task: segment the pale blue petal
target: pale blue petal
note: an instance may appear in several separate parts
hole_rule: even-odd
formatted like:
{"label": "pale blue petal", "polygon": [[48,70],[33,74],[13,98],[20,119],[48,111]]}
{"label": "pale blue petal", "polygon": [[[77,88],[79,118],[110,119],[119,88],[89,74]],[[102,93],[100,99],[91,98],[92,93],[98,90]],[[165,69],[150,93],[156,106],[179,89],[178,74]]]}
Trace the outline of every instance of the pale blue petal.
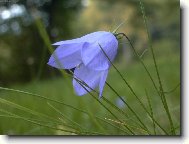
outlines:
{"label": "pale blue petal", "polygon": [[[111,61],[113,61],[117,53],[118,42],[114,35],[110,33],[106,33],[102,36],[104,37],[100,36],[94,43],[87,43],[82,47],[81,54],[82,60],[85,65],[91,69],[98,70],[105,70],[109,68],[110,64],[110,63],[107,57],[106,56],[107,55]],[[105,55],[103,52],[102,50],[103,48],[104,52],[107,54]],[[102,47],[102,49],[100,48]]]}
{"label": "pale blue petal", "polygon": [[66,44],[70,44],[84,42],[79,40],[81,39],[79,38],[75,38],[77,39],[68,40],[56,42],[57,43],[51,44],[57,46]]}
{"label": "pale blue petal", "polygon": [[101,75],[99,86],[99,97],[102,97],[102,93],[104,88],[105,82],[107,78],[108,72],[108,70],[106,70],[102,72]]}
{"label": "pale blue petal", "polygon": [[[102,71],[101,73],[101,71],[97,71],[91,70],[86,67],[82,64],[81,63],[80,67],[76,68],[74,72],[74,77],[85,82],[90,88],[86,87],[87,86],[82,85],[89,91],[91,91],[90,87],[91,88],[94,89],[98,86],[100,81]],[[74,78],[73,81],[73,85],[76,93],[80,96],[85,94],[88,93]]]}
{"label": "pale blue petal", "polygon": [[101,40],[99,39],[103,39],[105,36],[110,35],[114,35],[112,33],[104,31],[97,31],[99,32],[94,32],[81,37],[80,40],[83,41],[92,43]]}
{"label": "pale blue petal", "polygon": [[107,34],[110,34],[110,32],[101,31],[95,32],[94,32],[86,35],[79,38],[77,38],[70,40],[66,40],[57,42],[51,45],[55,45],[56,47],[56,45],[60,46],[58,45],[69,44],[75,43],[86,42],[94,42],[102,38]]}
{"label": "pale blue petal", "polygon": [[84,43],[73,43],[71,44],[64,44],[59,46],[54,52],[51,56],[49,60],[48,65],[49,65],[56,68],[61,69],[70,69],[75,67],[81,63],[81,52],[80,52],[82,47]]}

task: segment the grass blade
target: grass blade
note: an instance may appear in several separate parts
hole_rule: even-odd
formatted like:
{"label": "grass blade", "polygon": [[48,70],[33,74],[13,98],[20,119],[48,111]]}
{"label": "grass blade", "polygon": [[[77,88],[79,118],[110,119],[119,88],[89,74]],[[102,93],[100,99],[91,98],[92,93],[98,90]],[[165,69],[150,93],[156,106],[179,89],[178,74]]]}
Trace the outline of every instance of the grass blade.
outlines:
{"label": "grass blade", "polygon": [[143,18],[146,29],[147,34],[148,38],[148,43],[152,54],[153,60],[155,67],[159,83],[160,87],[160,94],[162,97],[162,102],[164,106],[166,112],[169,120],[172,132],[172,134],[176,135],[175,134],[175,131],[174,126],[171,115],[169,109],[166,98],[164,94],[164,92],[160,76],[156,60],[154,52],[152,45],[152,42],[148,28],[147,22],[147,18],[145,13],[144,6],[141,0],[139,0],[139,2]]}
{"label": "grass blade", "polygon": [[59,101],[45,97],[46,96],[42,96],[38,94],[34,94],[29,92],[19,90],[13,89],[2,87],[0,87],[0,90],[8,91],[13,92],[25,94],[29,96],[32,96],[42,99],[53,102],[60,104],[73,109],[83,113],[87,114],[87,112],[77,108],[73,106]]}
{"label": "grass blade", "polygon": [[145,90],[145,91],[147,98],[148,103],[150,110],[151,116],[154,118],[152,119],[153,125],[154,135],[156,135],[156,131],[154,119],[155,119],[154,116],[154,115],[151,103],[150,98],[147,92],[147,90]]}

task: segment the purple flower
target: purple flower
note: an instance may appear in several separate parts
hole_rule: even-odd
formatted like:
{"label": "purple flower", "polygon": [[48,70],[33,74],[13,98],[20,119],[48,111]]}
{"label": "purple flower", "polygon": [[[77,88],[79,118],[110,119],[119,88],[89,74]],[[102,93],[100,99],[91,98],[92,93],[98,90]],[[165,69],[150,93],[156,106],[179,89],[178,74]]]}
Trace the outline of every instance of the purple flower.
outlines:
{"label": "purple flower", "polygon": [[[107,57],[106,56],[107,55],[111,61],[113,61],[117,53],[118,42],[116,38],[112,33],[103,31],[98,31],[100,32],[94,32],[86,35],[79,38],[57,42],[53,44],[58,46],[57,48],[51,56],[49,60],[48,65],[60,69],[70,69],[75,68],[74,73],[74,77],[79,79],[85,82],[90,88],[94,89],[99,86],[100,97],[102,94],[103,88],[107,77],[109,68],[111,65]],[[83,95],[87,93],[87,92],[77,81],[73,79],[73,85],[77,95]],[[88,91],[92,91],[91,90],[85,86],[85,87]],[[105,56],[104,52],[107,54]]]}

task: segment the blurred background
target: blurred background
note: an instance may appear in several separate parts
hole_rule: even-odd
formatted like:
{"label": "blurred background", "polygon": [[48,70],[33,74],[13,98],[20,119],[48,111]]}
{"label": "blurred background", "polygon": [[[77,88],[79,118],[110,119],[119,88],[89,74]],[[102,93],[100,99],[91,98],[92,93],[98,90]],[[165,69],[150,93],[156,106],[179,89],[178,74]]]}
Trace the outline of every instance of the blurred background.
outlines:
{"label": "blurred background", "polygon": [[[63,78],[58,70],[48,66],[47,64],[50,54],[44,41],[40,34],[39,29],[36,23],[36,17],[40,19],[49,36],[51,43],[62,40],[72,39],[96,31],[113,31],[120,23],[125,22],[118,31],[127,34],[139,54],[143,54],[142,57],[155,79],[158,83],[151,55],[148,49],[148,39],[139,4],[137,0],[60,0],[0,0],[0,86],[16,88],[36,93],[43,94],[49,97],[58,98],[68,102],[72,99],[72,104],[82,107],[81,101],[90,101],[90,98],[75,96],[70,79],[70,88],[67,88]],[[148,27],[152,39],[156,57],[162,79],[163,85],[166,91],[170,90],[180,83],[180,4],[178,0],[143,0],[148,20]],[[135,56],[127,41],[124,39],[120,41],[118,54],[115,61],[116,66],[123,72],[128,79],[130,83],[139,94],[143,95],[145,88],[149,90],[149,95],[154,95],[152,84],[146,79],[147,75],[139,62]],[[131,95],[128,91],[124,89],[123,84],[115,71],[111,70],[107,80],[131,103],[136,104]],[[180,125],[180,90],[177,89],[167,97],[170,101],[170,107],[177,110],[173,111],[174,117],[174,122]],[[9,121],[10,126],[5,126],[1,124],[8,120],[5,118],[1,118],[0,130],[0,133],[22,133],[26,130],[29,134],[38,132],[35,128],[32,132],[28,132],[23,125],[23,129],[16,129],[14,123]],[[39,106],[35,100],[31,103],[31,99],[27,101],[16,97],[17,95],[12,94],[11,100],[34,108]],[[0,96],[6,98],[11,95],[7,92],[0,91]],[[112,94],[107,90],[105,90],[105,96],[110,97]],[[158,107],[156,99],[154,101],[154,107]],[[72,113],[72,118],[78,117]],[[117,101],[114,95],[113,100]],[[94,111],[97,108],[90,108]],[[165,121],[160,118],[160,121]],[[79,101],[78,103],[73,101]]]}
{"label": "blurred background", "polygon": [[[12,0],[8,1],[1,1],[0,4],[0,85],[7,85],[20,82],[28,82],[35,79],[42,79],[48,77],[53,73],[51,68],[46,64],[49,57],[49,53],[40,35],[36,26],[34,17],[31,15],[38,15],[41,19],[48,33],[52,43],[57,41],[75,38],[96,31],[112,31],[121,23],[125,20],[125,24],[118,30],[127,34],[133,42],[136,48],[141,52],[147,48],[147,36],[140,10],[139,4],[134,0],[120,0],[116,1],[112,0],[102,0],[104,1],[96,0]],[[163,42],[167,41],[167,44],[172,44],[171,47],[172,51],[179,53],[180,49],[179,47],[180,43],[179,38],[180,34],[179,31],[180,27],[179,18],[179,1],[159,0],[156,1],[146,0],[144,2],[148,17],[150,33],[154,42]],[[128,63],[132,61],[132,53],[125,48],[120,50],[121,55],[118,57],[119,63]],[[124,47],[130,47],[126,43],[121,46]],[[166,49],[160,46],[158,49]],[[33,9],[37,9],[34,13]]]}

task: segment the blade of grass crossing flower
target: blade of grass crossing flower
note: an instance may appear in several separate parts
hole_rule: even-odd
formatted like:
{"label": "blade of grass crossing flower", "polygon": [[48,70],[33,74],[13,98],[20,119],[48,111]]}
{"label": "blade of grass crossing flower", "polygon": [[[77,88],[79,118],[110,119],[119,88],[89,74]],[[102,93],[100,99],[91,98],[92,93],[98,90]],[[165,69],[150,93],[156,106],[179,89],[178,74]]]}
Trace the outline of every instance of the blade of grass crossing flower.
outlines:
{"label": "blade of grass crossing flower", "polygon": [[[116,115],[111,112],[111,110],[110,110],[97,98],[89,91],[83,86],[83,83],[82,83],[76,79],[76,81],[89,93],[98,103],[99,101],[99,104],[103,107],[115,118],[119,121],[121,122],[117,117]],[[132,135],[133,134],[135,133],[126,125],[124,125],[129,131]]]}
{"label": "blade of grass crossing flower", "polygon": [[[49,37],[45,28],[42,22],[39,18],[35,18],[35,23],[38,29],[40,35],[44,41],[44,42],[48,49],[51,54],[52,54],[54,50],[53,50]],[[66,72],[63,70],[59,69],[59,70],[65,79],[65,81],[68,81]],[[53,55],[56,61],[57,65],[59,65],[61,67],[62,65],[55,54]],[[69,84],[68,86],[67,84],[68,88],[70,88]]]}
{"label": "blade of grass crossing flower", "polygon": [[[99,45],[99,46],[104,54],[107,58],[111,64],[115,69],[118,73],[122,79],[129,88],[134,95],[137,95],[135,93],[129,84],[119,71],[116,67],[111,61],[108,56],[105,52],[100,44]],[[146,130],[148,131],[147,127],[145,125],[140,119],[138,115],[134,112],[130,106],[129,107],[129,109],[134,113],[137,118],[141,123],[145,129]],[[117,95],[127,106],[129,105],[123,100],[123,98],[121,98],[117,92],[106,82],[106,83]]]}
{"label": "blade of grass crossing flower", "polygon": [[[93,91],[99,95],[99,93],[95,90],[88,86],[85,82],[80,80],[80,79],[73,77],[86,91],[88,91],[89,94],[93,96],[84,86],[85,86]],[[105,99],[102,95],[102,99],[104,100],[114,108],[123,114],[123,112],[125,116],[126,115],[123,111],[113,104],[107,99]],[[73,72],[71,71],[69,72],[75,76]],[[97,100],[99,103],[98,99]],[[101,102],[100,104],[102,104]],[[127,117],[128,117],[128,116],[127,115]]]}
{"label": "blade of grass crossing flower", "polygon": [[[48,35],[46,30],[45,29],[45,28],[42,22],[39,18],[36,18],[35,21],[35,23],[38,29],[39,33],[42,38],[50,53],[52,54],[54,50],[53,49]],[[55,54],[55,58],[58,65],[61,65],[59,61],[56,56]]]}
{"label": "blade of grass crossing flower", "polygon": [[141,0],[139,0],[140,7],[142,14],[143,18],[147,33],[148,39],[148,43],[152,54],[153,60],[155,67],[159,83],[160,87],[160,92],[162,96],[163,100],[162,102],[164,106],[166,112],[170,123],[171,131],[172,129],[172,134],[176,135],[175,134],[175,131],[174,126],[171,115],[169,109],[166,98],[164,94],[164,92],[160,76],[156,60],[154,52],[152,45],[152,42],[150,34],[148,28],[147,22],[147,18],[145,13],[144,6]]}
{"label": "blade of grass crossing flower", "polygon": [[[73,77],[83,88],[85,86],[93,91],[98,94],[98,92],[91,88],[84,82],[78,79]],[[102,99],[106,101],[106,102],[112,106],[114,107],[112,108],[114,108],[120,112],[122,111],[122,114],[123,112],[125,116],[126,115],[123,111],[116,106],[114,105],[109,101],[102,96]],[[74,73],[70,71],[70,74],[71,72],[74,76]],[[143,126],[145,127],[144,123]],[[139,118],[138,115],[137,118]],[[87,91],[89,92],[88,89]],[[84,89],[86,89],[85,87]],[[141,128],[143,128],[142,126]],[[106,81],[106,83],[107,83],[107,82]],[[84,86],[83,87],[83,85],[84,85]],[[109,84],[109,86],[110,86],[110,85]],[[112,88],[112,87],[111,86],[111,88]],[[114,89],[114,91],[115,91],[115,90]],[[116,93],[117,93],[117,92],[116,91]],[[90,92],[90,94],[91,94],[91,93]],[[92,96],[93,96],[93,95],[92,94]],[[100,104],[101,104],[101,103],[100,102]],[[134,112],[134,111],[133,110],[133,112]],[[128,117],[128,116],[127,115],[127,117]],[[141,123],[141,120],[140,121]],[[146,132],[146,129],[145,130]]]}
{"label": "blade of grass crossing flower", "polygon": [[[144,105],[138,97],[132,88],[126,80],[115,66],[111,61],[103,49],[99,43],[99,46],[107,58],[111,64],[113,66],[120,76],[125,83],[136,98],[145,111],[147,112],[150,117],[151,117],[151,115],[148,111]],[[167,132],[162,128],[158,122],[154,120],[159,127],[167,134]],[[110,88],[116,93],[118,97],[120,97],[118,93],[109,85]],[[124,101],[121,97],[120,99],[126,104],[126,102],[124,102]],[[144,127],[147,127],[144,125],[143,123]]]}
{"label": "blade of grass crossing flower", "polygon": [[[97,101],[107,110],[117,119],[119,120],[107,107],[103,104],[101,104],[103,103],[99,101],[95,96],[91,94],[92,93],[88,91],[84,86],[85,86],[91,89],[91,90],[96,92],[96,91],[89,87],[85,82],[78,79],[74,77],[73,78],[87,91],[96,101]],[[123,125],[133,134],[134,134],[130,128],[126,125]],[[70,71],[73,75],[74,75],[74,73]],[[98,93],[97,92],[97,94],[98,94]]]}
{"label": "blade of grass crossing flower", "polygon": [[[127,118],[128,116],[124,111],[119,108],[114,104],[106,98],[102,96],[102,99],[110,105],[115,109],[126,116]],[[99,93],[95,90],[90,87],[84,82],[80,80],[77,78],[72,77],[81,83],[88,88],[95,92],[95,93],[99,95]],[[76,77],[73,72],[69,70],[70,73]]]}
{"label": "blade of grass crossing flower", "polygon": [[[122,110],[115,105],[106,98],[102,96],[102,99],[107,103],[112,106],[112,107],[118,111],[122,114],[123,114],[127,117],[129,116]],[[99,93],[95,90],[90,87],[84,82],[78,79],[73,77],[73,78],[81,84],[87,87],[99,95]],[[74,76],[74,74],[71,70],[70,73],[72,73]]]}

